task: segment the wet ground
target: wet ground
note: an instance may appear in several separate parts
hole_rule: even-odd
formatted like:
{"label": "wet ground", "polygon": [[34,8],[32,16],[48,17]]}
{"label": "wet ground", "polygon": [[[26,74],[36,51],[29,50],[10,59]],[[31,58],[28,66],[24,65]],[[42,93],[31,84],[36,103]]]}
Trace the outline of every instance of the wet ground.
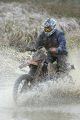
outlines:
{"label": "wet ground", "polygon": [[[39,87],[35,90],[30,92],[25,95],[23,95],[22,100],[26,100],[26,105],[24,106],[17,106],[14,104],[13,97],[13,86],[16,79],[17,78],[22,74],[24,73],[22,72],[18,69],[19,61],[17,61],[15,56],[15,52],[11,51],[10,50],[11,54],[10,55],[9,51],[4,52],[4,50],[0,52],[0,62],[1,66],[0,71],[0,120],[40,120],[80,120],[80,84],[79,63],[79,59],[77,59],[78,54],[77,50],[74,55],[73,52],[71,53],[70,60],[71,63],[74,63],[77,70],[75,72],[71,73],[74,77],[74,83],[64,82],[62,80],[57,83],[52,81],[49,81],[41,83]],[[13,58],[11,57],[14,52],[14,56]]]}

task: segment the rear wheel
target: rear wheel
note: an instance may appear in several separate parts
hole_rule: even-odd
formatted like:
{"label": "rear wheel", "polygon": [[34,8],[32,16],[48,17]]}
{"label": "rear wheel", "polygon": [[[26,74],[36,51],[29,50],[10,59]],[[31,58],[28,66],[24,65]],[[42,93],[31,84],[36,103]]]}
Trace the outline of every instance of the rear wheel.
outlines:
{"label": "rear wheel", "polygon": [[14,85],[13,92],[13,98],[15,102],[16,103],[17,103],[20,96],[24,93],[32,88],[33,84],[33,79],[30,75],[26,74],[24,75],[23,75],[17,79]]}

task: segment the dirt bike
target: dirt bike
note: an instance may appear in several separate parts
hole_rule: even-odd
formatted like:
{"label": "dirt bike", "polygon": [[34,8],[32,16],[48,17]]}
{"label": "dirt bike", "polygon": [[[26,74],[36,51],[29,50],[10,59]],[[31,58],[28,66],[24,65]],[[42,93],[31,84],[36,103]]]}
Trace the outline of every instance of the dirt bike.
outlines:
{"label": "dirt bike", "polygon": [[29,91],[27,90],[32,90],[35,85],[40,82],[42,82],[42,81],[47,79],[48,76],[49,78],[49,79],[53,76],[55,76],[57,72],[56,73],[57,69],[56,70],[57,66],[56,68],[57,64],[58,63],[50,64],[48,66],[48,70],[46,69],[47,70],[43,70],[44,60],[45,62],[46,56],[47,56],[45,51],[41,50],[40,50],[36,52],[35,53],[32,58],[32,59],[27,61],[26,63],[19,66],[20,70],[21,69],[26,66],[29,66],[30,68],[29,72],[26,74],[21,75],[16,81],[14,85],[13,94],[14,101],[17,103],[19,95],[20,96],[25,92]]}

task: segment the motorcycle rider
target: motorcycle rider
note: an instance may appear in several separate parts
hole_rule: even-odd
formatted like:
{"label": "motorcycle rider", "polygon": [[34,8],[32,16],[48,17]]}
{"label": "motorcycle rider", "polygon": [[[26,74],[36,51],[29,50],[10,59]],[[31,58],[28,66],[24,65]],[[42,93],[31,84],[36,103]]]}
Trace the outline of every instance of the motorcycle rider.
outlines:
{"label": "motorcycle rider", "polygon": [[66,42],[65,38],[64,33],[63,31],[57,29],[56,26],[57,21],[56,20],[52,18],[48,18],[44,23],[44,28],[40,35],[38,36],[36,44],[36,50],[37,50],[43,47],[47,50],[47,58],[44,63],[43,70],[46,70],[49,62],[52,63],[56,61],[57,63],[57,71],[60,71],[65,72],[65,71],[67,68],[66,61],[66,57],[68,53],[67,50],[66,46]]}

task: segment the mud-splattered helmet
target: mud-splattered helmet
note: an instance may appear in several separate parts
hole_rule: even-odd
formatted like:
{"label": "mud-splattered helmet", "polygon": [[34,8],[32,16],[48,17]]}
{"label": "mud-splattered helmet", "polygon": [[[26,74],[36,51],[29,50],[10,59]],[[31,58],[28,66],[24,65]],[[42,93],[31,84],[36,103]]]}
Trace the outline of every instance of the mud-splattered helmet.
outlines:
{"label": "mud-splattered helmet", "polygon": [[56,20],[52,18],[48,18],[44,23],[44,31],[47,36],[48,36],[52,35],[55,31],[56,22],[58,22]]}

